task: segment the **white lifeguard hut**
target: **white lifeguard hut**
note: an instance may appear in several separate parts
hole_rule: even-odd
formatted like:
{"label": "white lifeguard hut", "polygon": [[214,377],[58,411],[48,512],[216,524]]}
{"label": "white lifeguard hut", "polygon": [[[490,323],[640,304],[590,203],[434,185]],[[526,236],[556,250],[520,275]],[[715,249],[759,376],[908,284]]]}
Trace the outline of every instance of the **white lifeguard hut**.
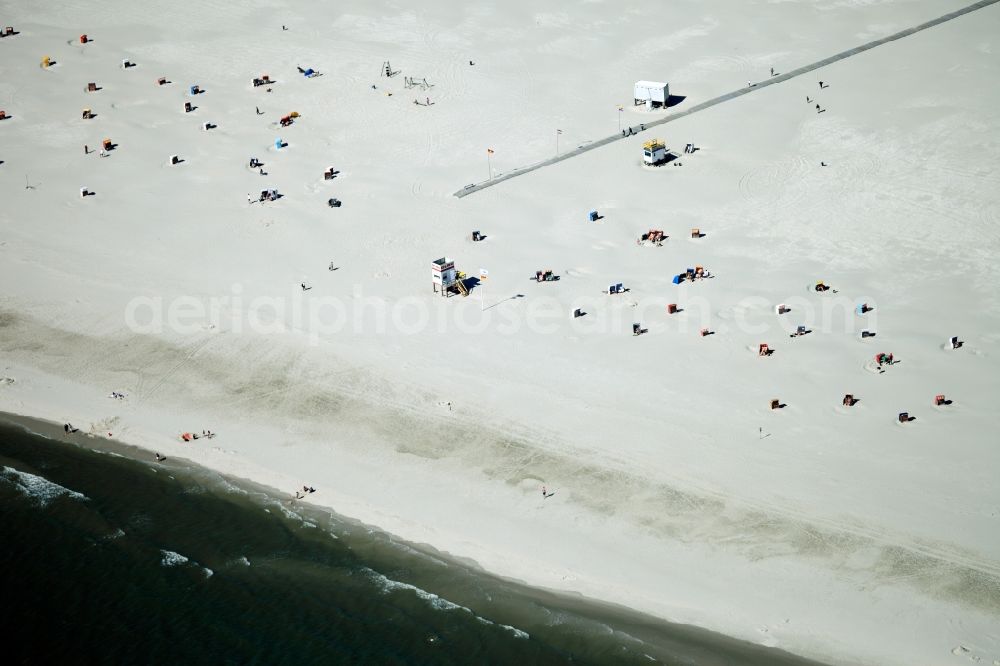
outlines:
{"label": "white lifeguard hut", "polygon": [[644,104],[649,109],[660,107],[666,107],[669,100],[669,84],[664,82],[642,81],[636,81],[634,88],[634,105]]}
{"label": "white lifeguard hut", "polygon": [[646,165],[655,165],[663,163],[667,160],[667,150],[664,142],[660,139],[654,139],[643,143],[643,163]]}
{"label": "white lifeguard hut", "polygon": [[435,293],[440,292],[442,296],[447,296],[449,292],[456,288],[457,278],[457,273],[455,268],[454,261],[447,257],[443,257],[432,261],[432,284]]}

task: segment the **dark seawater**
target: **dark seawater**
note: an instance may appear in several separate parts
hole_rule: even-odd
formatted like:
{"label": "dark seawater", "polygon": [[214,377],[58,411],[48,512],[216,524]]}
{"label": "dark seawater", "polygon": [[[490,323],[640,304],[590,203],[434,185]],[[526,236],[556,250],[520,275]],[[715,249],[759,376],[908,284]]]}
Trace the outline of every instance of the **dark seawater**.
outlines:
{"label": "dark seawater", "polygon": [[107,444],[78,435],[49,439],[0,422],[0,624],[6,637],[3,663],[222,663],[291,664],[342,663],[405,664],[561,663],[606,664],[808,664],[806,660],[688,627],[672,625],[621,609],[526,588],[420,550],[328,512],[287,506],[262,489],[233,483],[178,459],[159,464],[112,453]]}

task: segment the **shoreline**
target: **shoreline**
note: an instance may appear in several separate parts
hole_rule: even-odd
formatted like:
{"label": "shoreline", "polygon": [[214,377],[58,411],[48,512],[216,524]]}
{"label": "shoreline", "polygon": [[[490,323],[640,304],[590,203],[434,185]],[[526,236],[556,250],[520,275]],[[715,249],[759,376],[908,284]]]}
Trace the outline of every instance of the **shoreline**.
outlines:
{"label": "shoreline", "polygon": [[[708,666],[731,663],[729,659],[740,658],[752,663],[794,666],[821,666],[822,662],[812,660],[778,649],[748,642],[694,626],[674,623],[625,607],[570,592],[535,587],[489,572],[473,562],[459,560],[426,544],[412,543],[357,520],[337,513],[333,507],[285,498],[279,490],[249,479],[232,477],[220,471],[207,468],[187,459],[172,456],[161,462],[147,460],[151,451],[116,439],[101,437],[82,432],[65,433],[59,424],[47,419],[8,412],[0,412],[0,425],[10,426],[63,445],[83,447],[99,453],[110,453],[141,463],[162,465],[163,469],[199,477],[216,476],[227,484],[241,489],[264,506],[276,501],[303,518],[325,518],[383,535],[394,545],[401,545],[426,558],[443,562],[494,586],[501,586],[510,594],[512,590],[520,599],[558,611],[566,610],[590,620],[596,621],[641,642],[657,659],[698,657],[698,663]],[[434,589],[429,591],[447,600],[448,590]]]}

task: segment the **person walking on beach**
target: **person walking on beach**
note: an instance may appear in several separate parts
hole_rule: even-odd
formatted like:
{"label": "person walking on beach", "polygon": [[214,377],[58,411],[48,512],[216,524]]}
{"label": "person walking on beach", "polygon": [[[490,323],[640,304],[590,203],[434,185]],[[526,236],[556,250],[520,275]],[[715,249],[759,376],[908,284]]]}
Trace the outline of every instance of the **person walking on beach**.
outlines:
{"label": "person walking on beach", "polygon": [[542,488],[542,492],[543,498],[547,497],[547,491],[546,486],[543,486]]}
{"label": "person walking on beach", "polygon": [[807,94],[806,99],[805,97],[807,103],[811,103],[812,101],[808,95]]}
{"label": "person walking on beach", "polygon": [[85,155],[89,154],[89,146],[85,144],[84,149]]}
{"label": "person walking on beach", "polygon": [[774,77],[774,69],[772,66],[770,69],[770,76]]}

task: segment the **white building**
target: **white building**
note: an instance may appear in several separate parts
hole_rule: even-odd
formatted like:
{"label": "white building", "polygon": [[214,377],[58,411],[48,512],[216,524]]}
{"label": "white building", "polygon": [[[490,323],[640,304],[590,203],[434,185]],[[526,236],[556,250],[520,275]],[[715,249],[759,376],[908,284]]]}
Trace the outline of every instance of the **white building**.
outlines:
{"label": "white building", "polygon": [[634,87],[634,105],[646,104],[647,108],[661,107],[665,107],[669,99],[669,84],[664,82],[642,81],[637,81]]}
{"label": "white building", "polygon": [[661,139],[654,139],[643,143],[643,162],[647,165],[657,165],[667,160],[667,152],[665,144]]}

